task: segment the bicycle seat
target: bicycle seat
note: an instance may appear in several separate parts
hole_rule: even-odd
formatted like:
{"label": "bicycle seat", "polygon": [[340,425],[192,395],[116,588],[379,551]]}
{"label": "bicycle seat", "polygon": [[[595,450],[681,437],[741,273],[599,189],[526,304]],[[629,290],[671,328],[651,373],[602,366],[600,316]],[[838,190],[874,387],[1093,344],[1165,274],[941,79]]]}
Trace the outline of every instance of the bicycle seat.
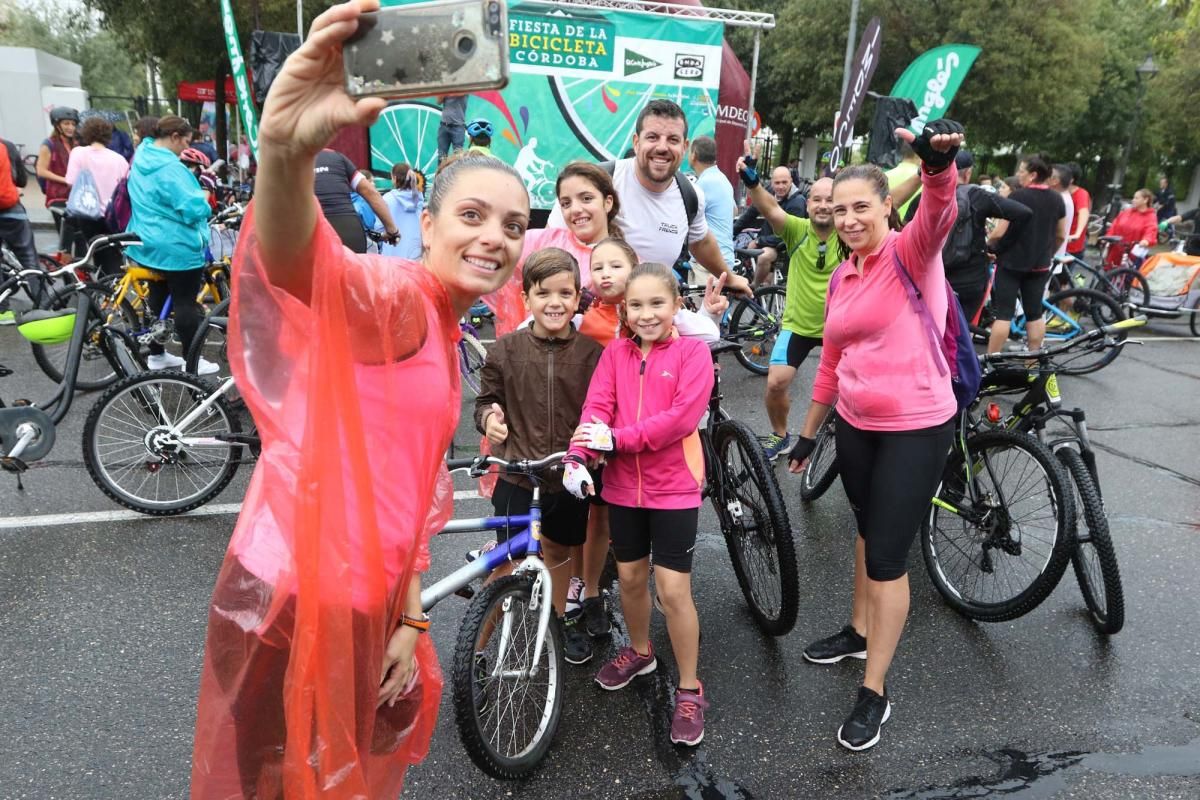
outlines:
{"label": "bicycle seat", "polygon": [[1098,237],[1098,241],[1112,244],[1113,243],[1118,243],[1123,241],[1123,237],[1117,236],[1112,236],[1106,235]]}
{"label": "bicycle seat", "polygon": [[1054,260],[1055,264],[1065,265],[1073,263],[1077,260],[1075,256],[1071,255],[1055,255]]}
{"label": "bicycle seat", "polygon": [[722,354],[738,351],[742,349],[742,345],[736,342],[721,339],[714,342],[709,342],[708,346],[714,361]]}
{"label": "bicycle seat", "polygon": [[761,248],[735,248],[735,255],[740,256],[756,258],[765,251]]}

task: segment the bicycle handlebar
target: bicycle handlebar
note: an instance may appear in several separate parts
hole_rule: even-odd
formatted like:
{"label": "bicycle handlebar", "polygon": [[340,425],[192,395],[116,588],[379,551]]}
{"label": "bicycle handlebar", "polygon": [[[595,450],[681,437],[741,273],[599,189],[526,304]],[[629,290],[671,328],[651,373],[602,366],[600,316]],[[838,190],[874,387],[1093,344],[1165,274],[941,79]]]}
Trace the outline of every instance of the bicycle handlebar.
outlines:
{"label": "bicycle handlebar", "polygon": [[1147,324],[1147,317],[1143,314],[1092,330],[1083,336],[1076,337],[1064,343],[1031,351],[1015,351],[987,354],[981,357],[984,364],[1008,361],[1021,361],[1045,359],[1077,347],[1084,343],[1093,341],[1113,335],[1121,331]]}
{"label": "bicycle handlebar", "polygon": [[487,466],[499,466],[501,472],[512,474],[533,474],[549,467],[558,466],[566,455],[567,451],[559,451],[538,460],[523,459],[511,462],[489,455],[482,455],[470,458],[458,459],[447,459],[445,463],[449,471],[456,471],[467,469],[472,477],[479,477],[485,474]]}

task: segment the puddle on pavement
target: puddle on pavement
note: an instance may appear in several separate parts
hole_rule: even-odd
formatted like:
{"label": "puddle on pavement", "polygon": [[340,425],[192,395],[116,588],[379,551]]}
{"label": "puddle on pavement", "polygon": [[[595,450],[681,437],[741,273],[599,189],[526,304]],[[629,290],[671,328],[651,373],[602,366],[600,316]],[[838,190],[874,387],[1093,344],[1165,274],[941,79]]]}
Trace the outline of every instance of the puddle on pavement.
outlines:
{"label": "puddle on pavement", "polygon": [[1146,777],[1153,776],[1200,777],[1200,738],[1180,746],[1160,745],[1147,747],[1135,753],[1087,753],[1072,751],[1045,753],[1026,753],[1013,749],[1005,749],[984,755],[998,766],[996,774],[964,779],[947,786],[894,791],[883,796],[883,800],[953,800],[1021,793],[1022,800],[1035,800],[1053,797],[1068,787],[1072,773],[1085,771],[1116,775]]}

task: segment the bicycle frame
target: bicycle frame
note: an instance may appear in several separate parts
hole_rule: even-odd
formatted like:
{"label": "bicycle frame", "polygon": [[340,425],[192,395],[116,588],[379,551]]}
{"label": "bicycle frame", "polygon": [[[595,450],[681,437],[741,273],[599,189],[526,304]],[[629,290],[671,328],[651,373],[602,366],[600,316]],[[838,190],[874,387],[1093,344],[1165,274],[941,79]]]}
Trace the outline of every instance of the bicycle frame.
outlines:
{"label": "bicycle frame", "polygon": [[[258,443],[258,437],[248,434],[242,434],[235,437],[229,436],[214,436],[198,437],[181,435],[180,431],[185,430],[194,422],[209,411],[219,398],[228,393],[234,386],[234,378],[230,376],[222,380],[218,387],[186,415],[172,425],[167,427],[164,432],[169,437],[168,444],[176,444],[186,447],[212,447],[225,448],[231,445],[250,446]],[[159,398],[155,397],[144,401],[147,412],[155,412],[159,419],[165,419],[169,416],[159,404]]]}

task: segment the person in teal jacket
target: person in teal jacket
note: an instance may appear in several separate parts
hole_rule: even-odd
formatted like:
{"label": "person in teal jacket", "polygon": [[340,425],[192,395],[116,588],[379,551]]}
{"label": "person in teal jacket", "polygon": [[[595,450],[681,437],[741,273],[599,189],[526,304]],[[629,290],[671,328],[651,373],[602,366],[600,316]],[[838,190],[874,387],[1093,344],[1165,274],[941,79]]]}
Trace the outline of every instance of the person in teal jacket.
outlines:
{"label": "person in teal jacket", "polygon": [[[144,244],[126,249],[127,255],[138,264],[162,273],[164,280],[151,283],[150,306],[160,308],[170,294],[179,342],[190,343],[202,321],[203,312],[196,299],[202,284],[206,249],[210,237],[208,221],[211,209],[197,178],[179,160],[179,154],[188,147],[192,136],[191,125],[181,117],[170,115],[159,119],[153,134],[142,141],[134,156],[128,182],[132,213],[127,230],[138,234]],[[162,344],[152,341],[147,366],[151,369],[183,368],[184,358],[166,352]],[[198,370],[202,374],[217,372],[216,365],[201,359]]]}

